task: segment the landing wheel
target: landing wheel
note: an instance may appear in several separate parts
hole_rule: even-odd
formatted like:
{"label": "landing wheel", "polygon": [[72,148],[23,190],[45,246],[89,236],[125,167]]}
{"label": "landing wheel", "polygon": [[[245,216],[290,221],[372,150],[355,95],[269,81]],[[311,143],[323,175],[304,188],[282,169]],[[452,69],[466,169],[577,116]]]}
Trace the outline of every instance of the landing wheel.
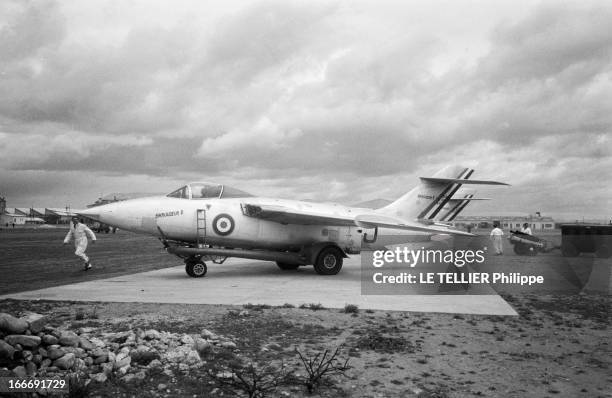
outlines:
{"label": "landing wheel", "polygon": [[524,255],[528,254],[529,250],[528,250],[527,246],[521,243],[516,243],[513,248],[514,252],[518,255]]}
{"label": "landing wheel", "polygon": [[610,258],[612,255],[612,251],[609,246],[603,245],[601,245],[596,251],[596,256],[599,258]]}
{"label": "landing wheel", "polygon": [[335,275],[341,270],[343,262],[343,257],[342,253],[338,248],[332,247],[327,247],[322,250],[317,257],[314,266],[316,272],[321,275]]}
{"label": "landing wheel", "polygon": [[205,276],[207,272],[207,266],[203,261],[199,260],[187,260],[185,263],[185,269],[187,274],[191,277],[197,278]]}
{"label": "landing wheel", "polygon": [[276,263],[278,267],[282,270],[288,271],[291,270],[295,270],[300,266],[297,264],[292,264],[280,262],[277,261]]}

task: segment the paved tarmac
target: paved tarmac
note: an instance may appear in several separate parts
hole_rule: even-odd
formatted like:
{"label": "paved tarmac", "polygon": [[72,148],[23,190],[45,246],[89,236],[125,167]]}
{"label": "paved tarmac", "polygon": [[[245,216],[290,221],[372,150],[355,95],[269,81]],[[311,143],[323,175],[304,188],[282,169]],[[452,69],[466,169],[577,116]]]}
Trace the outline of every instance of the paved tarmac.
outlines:
{"label": "paved tarmac", "polygon": [[[316,275],[312,267],[302,267],[296,271],[280,271],[274,263],[249,260],[231,259],[220,265],[208,263],[208,274],[203,278],[190,278],[185,274],[184,266],[180,266],[116,277],[4,295],[0,299],[49,300],[167,303],[240,305],[250,303],[278,306],[287,303],[297,306],[310,303],[319,303],[328,308],[342,308],[347,304],[356,304],[360,309],[499,315],[517,315],[513,308],[491,289],[478,295],[460,294],[361,295],[360,256],[351,256],[345,263],[341,272],[333,277]],[[96,273],[95,268],[89,272]]]}

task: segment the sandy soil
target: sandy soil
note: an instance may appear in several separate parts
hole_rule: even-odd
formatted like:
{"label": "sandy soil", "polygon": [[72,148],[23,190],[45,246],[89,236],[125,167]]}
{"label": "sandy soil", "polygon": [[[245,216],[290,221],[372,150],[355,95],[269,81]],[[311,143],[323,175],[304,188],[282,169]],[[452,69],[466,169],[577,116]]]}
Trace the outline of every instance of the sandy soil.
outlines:
{"label": "sandy soil", "polygon": [[[0,303],[0,310],[15,313],[27,309],[49,314],[56,324],[68,324],[72,327],[93,326],[102,331],[118,331],[153,328],[173,332],[198,333],[204,328],[233,339],[239,345],[238,358],[263,364],[284,363],[303,376],[304,372],[294,351],[297,346],[304,354],[342,347],[340,357],[350,361],[346,377],[334,376],[327,385],[321,387],[311,396],[402,397],[456,397],[477,396],[500,397],[612,397],[610,318],[609,296],[536,296],[506,297],[520,313],[520,317],[501,317],[371,311],[348,314],[338,310],[317,310],[292,308],[240,307],[193,305],[95,303],[33,302],[6,300]],[[117,379],[91,388],[91,396],[227,396],[205,368],[172,378],[156,374],[141,384],[125,384]],[[277,389],[271,396],[310,396],[298,380]],[[209,366],[216,366],[225,359],[212,356],[208,360]],[[162,393],[157,390],[159,382],[169,386]],[[86,314],[83,320],[75,320],[76,313]],[[264,354],[263,347],[273,347]]]}

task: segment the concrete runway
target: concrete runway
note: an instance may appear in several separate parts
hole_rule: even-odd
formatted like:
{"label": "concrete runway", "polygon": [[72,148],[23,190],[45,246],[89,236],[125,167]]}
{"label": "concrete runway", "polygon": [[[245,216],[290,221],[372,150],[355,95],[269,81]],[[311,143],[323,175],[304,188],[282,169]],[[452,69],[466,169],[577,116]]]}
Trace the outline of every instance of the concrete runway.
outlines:
{"label": "concrete runway", "polygon": [[[278,306],[287,303],[297,306],[306,303],[319,303],[328,308],[342,308],[347,304],[356,304],[360,309],[499,315],[517,315],[513,308],[491,289],[491,294],[465,295],[361,295],[360,256],[352,256],[345,260],[344,267],[338,275],[326,277],[315,274],[312,267],[303,267],[296,271],[281,271],[273,263],[229,258],[223,265],[208,263],[208,274],[203,278],[189,278],[181,266],[134,274],[0,296],[1,299],[89,301],[242,305],[248,303]],[[89,272],[96,273],[95,268]]]}

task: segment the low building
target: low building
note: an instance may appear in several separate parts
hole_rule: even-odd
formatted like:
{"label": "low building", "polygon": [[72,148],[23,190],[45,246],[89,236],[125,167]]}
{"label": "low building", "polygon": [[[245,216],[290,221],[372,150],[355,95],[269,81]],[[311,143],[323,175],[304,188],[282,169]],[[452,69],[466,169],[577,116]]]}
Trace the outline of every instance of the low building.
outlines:
{"label": "low building", "polygon": [[17,225],[25,225],[27,216],[19,212],[14,208],[5,208],[3,213],[0,216],[0,225],[7,227]]}
{"label": "low building", "polygon": [[461,228],[467,228],[468,226],[480,228],[492,228],[494,224],[499,224],[503,229],[512,230],[520,230],[524,223],[527,223],[533,232],[540,231],[555,230],[555,220],[551,217],[538,215],[516,216],[458,216],[451,224],[456,227]]}
{"label": "low building", "polygon": [[73,216],[77,216],[76,212],[69,209],[55,208],[45,208],[45,219],[48,224],[68,224]]}

